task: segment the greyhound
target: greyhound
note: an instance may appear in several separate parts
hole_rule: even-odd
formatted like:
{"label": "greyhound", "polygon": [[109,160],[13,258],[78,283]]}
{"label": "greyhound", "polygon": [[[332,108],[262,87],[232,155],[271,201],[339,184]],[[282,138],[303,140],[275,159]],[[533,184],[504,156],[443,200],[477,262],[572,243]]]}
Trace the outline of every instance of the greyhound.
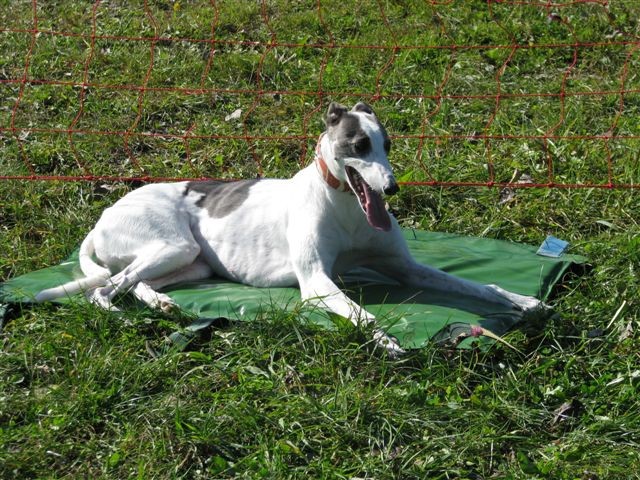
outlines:
{"label": "greyhound", "polygon": [[199,280],[215,276],[258,287],[299,286],[302,299],[328,311],[350,319],[353,323],[371,325],[375,342],[393,356],[404,352],[396,340],[377,326],[375,317],[347,296],[335,283],[336,277],[356,267],[369,268],[408,286],[452,293],[504,308],[523,318],[546,308],[538,299],[506,291],[494,285],[477,284],[418,263],[412,257],[396,220],[386,209],[382,195],[392,195],[400,191],[387,158],[392,144],[386,131],[368,104],[358,102],[351,110],[337,103],[331,103],[326,114],[326,131],[319,137],[314,161],[290,179],[259,179],[230,182],[206,181],[149,184],[129,193],[106,210],[82,243],[78,260],[85,277],[39,293],[35,300],[44,301],[84,291],[90,300],[107,309],[113,309],[112,300],[119,293],[128,291],[153,308],[169,311],[177,307],[171,298],[158,290],[178,282]]}

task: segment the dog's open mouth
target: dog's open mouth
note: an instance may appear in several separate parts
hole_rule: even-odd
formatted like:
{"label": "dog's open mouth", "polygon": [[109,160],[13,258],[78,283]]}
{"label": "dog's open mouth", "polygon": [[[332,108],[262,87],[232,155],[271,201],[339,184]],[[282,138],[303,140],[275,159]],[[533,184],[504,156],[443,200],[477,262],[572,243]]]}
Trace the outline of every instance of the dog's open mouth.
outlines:
{"label": "dog's open mouth", "polygon": [[346,170],[349,186],[355,194],[366,216],[368,222],[373,228],[383,231],[389,231],[391,228],[391,221],[383,200],[381,195],[372,189],[370,185],[365,181],[355,168],[346,165]]}

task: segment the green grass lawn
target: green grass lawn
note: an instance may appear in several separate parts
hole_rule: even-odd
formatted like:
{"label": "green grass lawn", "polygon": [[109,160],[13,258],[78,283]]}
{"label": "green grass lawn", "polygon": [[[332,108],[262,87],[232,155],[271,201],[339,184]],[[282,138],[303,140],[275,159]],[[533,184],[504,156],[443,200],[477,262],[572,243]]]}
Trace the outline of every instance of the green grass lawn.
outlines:
{"label": "green grass lawn", "polygon": [[637,189],[515,189],[510,196],[499,188],[410,186],[416,182],[508,182],[529,177],[533,183],[637,185],[640,180],[640,3],[630,0],[603,2],[507,2],[464,1],[444,2],[168,2],[35,2],[0,0],[0,177],[96,175],[111,178],[82,182],[0,180],[0,281],[62,261],[79,243],[103,209],[137,184],[113,179],[139,176],[251,178],[258,174],[288,177],[309,160],[328,102],[370,101],[394,140],[391,158],[397,177],[408,184],[389,204],[404,226],[539,244],[549,233],[572,242],[572,252],[587,256],[595,268],[585,276],[567,278],[552,303],[559,316],[539,330],[511,332],[506,338],[524,354],[498,347],[457,352],[431,346],[393,361],[371,348],[366,332],[347,329],[328,331],[304,324],[292,314],[272,309],[252,323],[220,325],[185,351],[164,350],[166,336],[191,321],[139,310],[116,316],[83,303],[13,310],[0,335],[0,478],[502,478],[619,479],[640,478],[640,306],[640,196]]}

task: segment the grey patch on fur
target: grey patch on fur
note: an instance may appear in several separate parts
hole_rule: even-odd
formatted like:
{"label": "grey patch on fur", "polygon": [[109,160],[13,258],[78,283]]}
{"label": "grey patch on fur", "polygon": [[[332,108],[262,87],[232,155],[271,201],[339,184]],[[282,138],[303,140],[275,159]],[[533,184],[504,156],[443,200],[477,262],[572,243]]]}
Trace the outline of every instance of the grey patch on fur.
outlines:
{"label": "grey patch on fur", "polygon": [[254,179],[229,182],[217,181],[206,181],[188,182],[183,195],[187,195],[191,192],[202,194],[202,197],[195,203],[200,207],[206,209],[211,217],[216,218],[221,218],[228,215],[241,206],[244,201],[248,198],[250,188],[260,180]]}
{"label": "grey patch on fur", "polygon": [[352,110],[357,112],[361,112],[373,115],[374,119],[380,130],[383,136],[383,141],[384,149],[387,154],[390,152],[391,142],[386,130],[384,126],[380,123],[372,109],[369,105],[363,102],[359,102],[354,106]]}
{"label": "grey patch on fur", "polygon": [[385,152],[388,154],[390,150],[391,146],[391,142],[386,130],[382,124],[380,123],[372,109],[367,103],[359,102],[353,107],[352,111],[362,112],[373,115],[374,119],[380,130],[383,136],[383,143]]}
{"label": "grey patch on fur", "polygon": [[334,142],[334,152],[337,158],[354,157],[362,157],[367,155],[371,150],[371,141],[361,127],[359,119],[356,115],[350,113],[346,113],[341,116],[339,123],[335,126],[330,128],[330,135]]}
{"label": "grey patch on fur", "polygon": [[[354,157],[363,157],[370,153],[372,147],[371,141],[362,128],[357,115],[347,112],[341,115],[338,123],[329,126],[329,134],[335,143],[334,151],[337,158]],[[383,136],[385,153],[388,153],[390,149],[390,140],[386,130],[374,115],[374,118]],[[365,111],[362,106],[358,111]]]}

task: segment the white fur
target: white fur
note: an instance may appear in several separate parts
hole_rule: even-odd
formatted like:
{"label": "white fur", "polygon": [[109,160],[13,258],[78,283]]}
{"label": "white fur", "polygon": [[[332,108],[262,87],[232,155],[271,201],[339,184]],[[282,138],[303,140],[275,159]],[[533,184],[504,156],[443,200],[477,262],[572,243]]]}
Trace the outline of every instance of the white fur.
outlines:
{"label": "white fur", "polygon": [[[168,311],[176,306],[171,299],[157,290],[177,282],[202,279],[215,275],[258,287],[299,285],[303,299],[358,323],[375,322],[375,317],[345,295],[334,282],[337,275],[358,266],[365,266],[411,286],[453,292],[510,308],[519,315],[538,310],[543,306],[537,299],[507,292],[494,286],[485,286],[466,281],[413,261],[395,218],[391,218],[392,228],[388,232],[376,230],[368,222],[354,194],[333,189],[324,181],[315,164],[311,164],[288,180],[266,179],[253,184],[244,202],[222,218],[213,218],[207,210],[196,205],[203,195],[193,191],[185,196],[186,183],[151,184],[131,192],[107,209],[82,244],[80,255],[81,268],[87,277],[37,294],[36,300],[43,301],[84,290],[92,300],[106,308],[113,308],[111,302],[116,293],[129,291],[153,307]],[[383,134],[373,114],[360,111],[349,112],[358,116],[362,129],[371,140],[372,150],[364,157],[335,158],[331,128],[321,139],[320,152],[330,170],[339,181],[346,182],[345,164],[354,167],[374,190],[381,192],[395,182],[383,145]],[[402,351],[394,339],[374,328],[374,340],[394,355]]]}

